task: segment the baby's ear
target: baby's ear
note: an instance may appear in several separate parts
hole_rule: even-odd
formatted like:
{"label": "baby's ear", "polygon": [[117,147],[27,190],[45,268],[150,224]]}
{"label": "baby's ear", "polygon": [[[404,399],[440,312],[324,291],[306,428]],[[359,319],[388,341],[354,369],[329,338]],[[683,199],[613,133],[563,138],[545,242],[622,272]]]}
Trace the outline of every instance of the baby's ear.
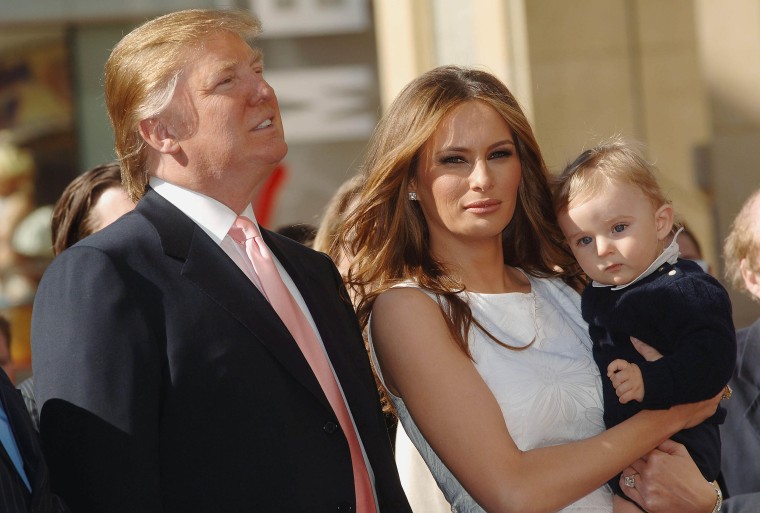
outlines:
{"label": "baby's ear", "polygon": [[670,233],[673,227],[674,219],[674,213],[672,205],[666,203],[659,208],[655,213],[655,219],[657,232],[659,240],[664,240]]}

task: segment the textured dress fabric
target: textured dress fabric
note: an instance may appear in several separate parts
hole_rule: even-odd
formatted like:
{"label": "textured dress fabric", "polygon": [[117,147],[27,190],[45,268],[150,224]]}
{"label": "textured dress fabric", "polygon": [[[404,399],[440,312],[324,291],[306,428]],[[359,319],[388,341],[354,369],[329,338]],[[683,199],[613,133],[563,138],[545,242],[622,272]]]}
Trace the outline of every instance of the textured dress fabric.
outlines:
{"label": "textured dress fabric", "polygon": [[[526,350],[516,351],[498,345],[477,328],[473,328],[469,337],[470,348],[475,366],[497,400],[512,438],[521,450],[561,444],[591,437],[604,431],[600,375],[593,359],[586,325],[580,316],[580,296],[559,280],[529,277],[532,292],[495,294],[464,293],[475,317],[488,331],[502,341],[516,347],[528,345],[535,337],[535,342]],[[435,453],[419,431],[402,399],[388,393],[403,427],[429,468],[435,480],[455,513],[482,512],[482,508],[474,501]],[[612,498],[609,488],[604,486],[561,511],[566,512],[612,512]],[[371,355],[382,380],[382,374],[375,355],[370,335]],[[420,289],[436,301],[436,295]],[[417,287],[412,282],[400,286]]]}

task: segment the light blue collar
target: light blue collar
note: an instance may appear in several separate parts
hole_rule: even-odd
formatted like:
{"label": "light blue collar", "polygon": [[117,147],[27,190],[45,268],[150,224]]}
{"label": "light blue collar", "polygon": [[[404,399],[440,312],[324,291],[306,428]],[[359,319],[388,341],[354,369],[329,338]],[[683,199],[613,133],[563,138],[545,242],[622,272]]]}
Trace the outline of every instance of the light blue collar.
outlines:
{"label": "light blue collar", "polygon": [[591,282],[593,287],[611,287],[611,290],[621,290],[645,278],[655,272],[659,267],[665,263],[675,264],[678,258],[679,252],[679,247],[677,243],[677,237],[683,230],[683,228],[679,228],[672,241],[668,247],[664,249],[657,259],[654,260],[646,270],[633,280],[626,284],[614,286],[602,284],[595,281]]}

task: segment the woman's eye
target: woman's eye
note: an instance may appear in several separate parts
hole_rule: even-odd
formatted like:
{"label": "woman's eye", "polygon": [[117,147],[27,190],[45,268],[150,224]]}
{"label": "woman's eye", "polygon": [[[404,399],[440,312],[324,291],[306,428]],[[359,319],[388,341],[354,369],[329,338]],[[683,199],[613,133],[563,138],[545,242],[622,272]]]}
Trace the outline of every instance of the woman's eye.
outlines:
{"label": "woman's eye", "polygon": [[493,152],[490,157],[491,159],[508,158],[512,156],[513,152],[510,150],[500,150]]}
{"label": "woman's eye", "polygon": [[578,239],[576,243],[579,246],[585,246],[592,243],[592,239],[590,236],[586,236]]}
{"label": "woman's eye", "polygon": [[463,163],[464,161],[463,157],[457,156],[450,156],[442,158],[442,163],[447,164],[454,164]]}

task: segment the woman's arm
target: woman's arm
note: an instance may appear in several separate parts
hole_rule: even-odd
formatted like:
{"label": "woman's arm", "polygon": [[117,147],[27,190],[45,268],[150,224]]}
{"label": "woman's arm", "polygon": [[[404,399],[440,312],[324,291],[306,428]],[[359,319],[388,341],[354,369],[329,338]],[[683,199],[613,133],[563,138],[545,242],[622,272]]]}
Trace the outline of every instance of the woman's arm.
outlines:
{"label": "woman's arm", "polygon": [[642,455],[655,448],[672,434],[709,416],[715,410],[706,405],[686,405],[662,411],[643,411],[628,421],[593,438],[559,446],[547,447],[524,452],[518,449],[508,432],[499,405],[470,360],[459,348],[451,337],[444,319],[436,303],[419,290],[400,288],[390,290],[378,296],[373,309],[372,337],[386,384],[393,393],[403,398],[415,422],[433,449],[475,500],[489,512],[547,512],[556,511],[588,494]]}

